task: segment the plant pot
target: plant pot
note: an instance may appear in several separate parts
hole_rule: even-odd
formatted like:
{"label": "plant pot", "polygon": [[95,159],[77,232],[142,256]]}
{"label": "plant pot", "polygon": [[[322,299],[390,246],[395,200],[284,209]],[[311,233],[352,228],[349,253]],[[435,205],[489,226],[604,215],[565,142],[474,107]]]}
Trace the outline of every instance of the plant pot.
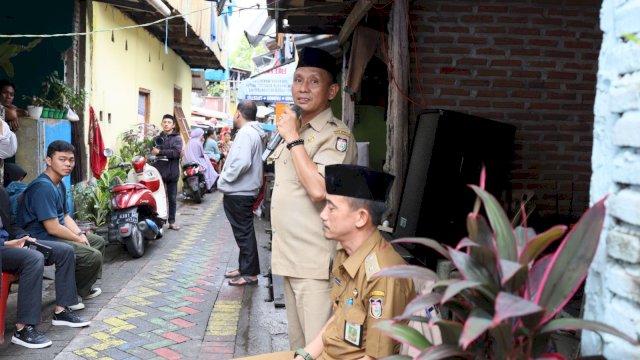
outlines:
{"label": "plant pot", "polygon": [[43,111],[43,107],[41,106],[34,106],[30,105],[26,107],[29,114],[29,117],[35,119],[39,119],[42,115]]}
{"label": "plant pot", "polygon": [[62,117],[62,110],[58,109],[55,110],[55,114],[54,118],[57,119],[61,119]]}
{"label": "plant pot", "polygon": [[43,111],[41,115],[42,117],[43,118],[48,118],[50,115],[50,109],[45,107],[44,109],[43,107]]}

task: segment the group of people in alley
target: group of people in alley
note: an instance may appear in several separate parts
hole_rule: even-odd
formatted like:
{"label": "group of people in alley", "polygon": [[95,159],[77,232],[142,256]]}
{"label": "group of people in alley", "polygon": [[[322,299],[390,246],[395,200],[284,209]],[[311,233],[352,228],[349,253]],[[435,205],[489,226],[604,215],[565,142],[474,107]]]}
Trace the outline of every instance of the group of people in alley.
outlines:
{"label": "group of people in alley", "polygon": [[[266,160],[274,164],[275,178],[271,202],[272,249],[271,264],[272,274],[283,276],[290,351],[252,356],[251,359],[376,359],[399,353],[399,344],[382,333],[375,325],[399,315],[416,294],[412,280],[375,276],[382,269],[405,263],[392,246],[386,242],[377,228],[385,211],[385,203],[394,179],[392,175],[357,165],[356,141],[350,129],[332,113],[330,104],[341,89],[336,79],[339,71],[335,57],[321,49],[308,47],[301,50],[291,89],[293,100],[298,109],[286,109],[277,121],[276,129],[281,140]],[[84,307],[82,301],[99,295],[101,290],[93,285],[100,278],[106,239],[81,231],[70,214],[63,178],[72,172],[77,154],[72,144],[64,141],[55,141],[49,145],[45,159],[47,167],[19,196],[17,215],[13,218],[7,192],[0,186],[0,256],[2,271],[19,272],[18,315],[12,342],[30,348],[51,346],[51,341],[36,329],[40,316],[43,267],[54,264],[56,300],[52,324],[83,328],[91,323],[74,313]],[[184,147],[175,117],[164,114],[161,123],[162,131],[150,153],[168,158],[156,164],[167,190],[169,230],[181,230],[175,216],[181,162],[198,162],[204,169],[208,189],[216,189],[223,194],[223,208],[239,249],[238,268],[225,273],[229,286],[257,286],[260,269],[253,213],[263,187],[263,156],[268,135],[256,119],[257,107],[253,101],[245,100],[238,103],[233,119],[234,138],[228,129],[194,129]],[[50,251],[26,250],[33,241],[48,247]]]}

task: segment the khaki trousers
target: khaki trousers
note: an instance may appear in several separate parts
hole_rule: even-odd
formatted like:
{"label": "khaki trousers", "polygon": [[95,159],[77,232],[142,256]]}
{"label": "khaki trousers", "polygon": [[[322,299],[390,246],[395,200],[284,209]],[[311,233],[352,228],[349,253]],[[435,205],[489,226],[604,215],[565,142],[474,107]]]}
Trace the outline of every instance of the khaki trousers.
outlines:
{"label": "khaki trousers", "polygon": [[284,291],[285,301],[288,323],[288,336],[291,350],[302,348],[307,344],[311,342],[321,330],[331,315],[332,311],[331,284],[329,280],[308,279],[289,277],[284,276]]}
{"label": "khaki trousers", "polygon": [[90,292],[97,279],[102,276],[102,268],[106,242],[103,237],[93,234],[85,234],[91,246],[87,246],[74,241],[65,240],[57,238],[58,241],[71,245],[74,249],[75,253],[75,277],[78,296],[86,297]]}

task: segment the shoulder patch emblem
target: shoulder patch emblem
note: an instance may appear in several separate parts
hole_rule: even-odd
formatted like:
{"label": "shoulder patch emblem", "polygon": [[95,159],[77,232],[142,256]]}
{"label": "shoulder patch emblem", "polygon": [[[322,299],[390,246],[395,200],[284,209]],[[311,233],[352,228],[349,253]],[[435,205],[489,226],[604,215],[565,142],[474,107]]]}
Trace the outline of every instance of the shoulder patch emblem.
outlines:
{"label": "shoulder patch emblem", "polygon": [[348,148],[348,138],[338,136],[336,140],[336,144],[335,146],[336,150],[340,151],[341,152],[346,152]]}
{"label": "shoulder patch emblem", "polygon": [[365,271],[367,280],[370,280],[371,277],[380,270],[380,267],[378,261],[376,253],[369,255],[365,258]]}
{"label": "shoulder patch emblem", "polygon": [[378,297],[370,297],[369,300],[369,315],[374,319],[379,319],[382,317],[383,307],[383,299]]}
{"label": "shoulder patch emblem", "polygon": [[351,137],[351,134],[349,132],[342,130],[335,130],[334,133],[336,135],[342,136]]}

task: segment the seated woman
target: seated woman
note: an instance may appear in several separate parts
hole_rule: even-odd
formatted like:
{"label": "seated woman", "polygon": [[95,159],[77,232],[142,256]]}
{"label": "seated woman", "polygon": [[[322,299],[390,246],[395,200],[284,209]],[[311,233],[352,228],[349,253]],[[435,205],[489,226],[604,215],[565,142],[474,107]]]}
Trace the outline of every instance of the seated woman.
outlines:
{"label": "seated woman", "polygon": [[193,163],[199,163],[205,170],[205,178],[207,189],[211,189],[218,177],[218,174],[213,167],[208,158],[205,156],[202,142],[204,133],[204,130],[200,128],[195,128],[190,135],[190,139],[186,145],[185,151],[182,160],[183,165]]}
{"label": "seated woman", "polygon": [[15,130],[19,128],[19,122],[18,117],[28,116],[28,112],[25,110],[17,108],[13,103],[15,96],[16,91],[15,84],[3,78],[0,82],[0,103],[4,108],[5,115],[5,120],[10,126],[11,130]]}
{"label": "seated woman", "polygon": [[221,155],[218,146],[216,137],[217,137],[216,133],[214,128],[210,127],[205,133],[205,137],[204,150],[205,154],[211,159],[215,161],[220,161]]}

